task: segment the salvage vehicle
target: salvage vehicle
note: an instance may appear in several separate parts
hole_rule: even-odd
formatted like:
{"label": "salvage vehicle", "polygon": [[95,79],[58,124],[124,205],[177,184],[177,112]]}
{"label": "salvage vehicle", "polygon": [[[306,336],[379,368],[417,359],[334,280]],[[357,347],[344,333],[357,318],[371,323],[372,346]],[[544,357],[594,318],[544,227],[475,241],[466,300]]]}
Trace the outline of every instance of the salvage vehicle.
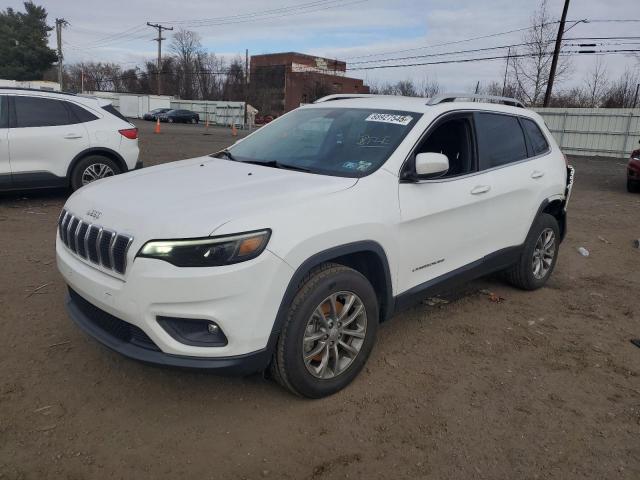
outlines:
{"label": "salvage vehicle", "polygon": [[156,117],[158,119],[162,122],[175,123],[192,123],[194,124],[199,123],[200,119],[198,114],[194,112],[187,110],[174,109],[168,111],[157,114]]}
{"label": "salvage vehicle", "polygon": [[84,97],[72,94],[34,89],[0,87],[0,191],[40,188],[70,187],[75,190],[93,181],[143,167],[139,161],[138,130],[107,101],[93,97]]}
{"label": "salvage vehicle", "polygon": [[172,109],[168,108],[157,108],[148,112],[143,115],[143,119],[149,121],[156,121],[159,114],[162,114],[170,111]]}
{"label": "salvage vehicle", "polygon": [[640,192],[640,149],[636,149],[638,150],[633,151],[630,157],[627,167],[627,191],[633,193]]}
{"label": "salvage vehicle", "polygon": [[161,165],[94,183],[70,196],[60,216],[56,247],[58,267],[68,286],[67,308],[73,322],[104,345],[128,357],[155,364],[242,374],[267,371],[283,386],[297,395],[318,399],[346,387],[363,368],[373,348],[379,324],[419,300],[491,272],[502,271],[509,282],[525,291],[541,288],[549,279],[557,262],[559,246],[567,231],[566,209],[573,183],[573,171],[540,116],[512,98],[449,94],[429,99],[370,95],[331,95],[282,116],[226,149],[212,155]]}

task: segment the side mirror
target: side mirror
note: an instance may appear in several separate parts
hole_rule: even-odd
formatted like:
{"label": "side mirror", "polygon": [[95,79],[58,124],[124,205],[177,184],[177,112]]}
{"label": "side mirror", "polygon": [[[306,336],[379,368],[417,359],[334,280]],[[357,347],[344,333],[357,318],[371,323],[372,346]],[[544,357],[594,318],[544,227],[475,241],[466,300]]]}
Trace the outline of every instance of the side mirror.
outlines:
{"label": "side mirror", "polygon": [[449,161],[447,156],[441,153],[429,152],[425,153],[420,153],[416,155],[415,164],[415,169],[416,175],[420,178],[432,178],[444,175],[449,171]]}

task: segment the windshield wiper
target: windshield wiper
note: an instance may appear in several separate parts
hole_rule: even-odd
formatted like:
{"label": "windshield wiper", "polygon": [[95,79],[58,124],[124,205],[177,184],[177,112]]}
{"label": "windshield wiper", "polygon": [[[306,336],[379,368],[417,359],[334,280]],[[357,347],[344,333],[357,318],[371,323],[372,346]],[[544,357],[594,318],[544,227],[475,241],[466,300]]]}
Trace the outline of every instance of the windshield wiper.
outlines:
{"label": "windshield wiper", "polygon": [[228,149],[224,149],[224,150],[218,152],[212,155],[212,156],[216,158],[220,158],[220,156],[224,157],[232,161],[241,161],[237,159],[233,156],[233,155]]}
{"label": "windshield wiper", "polygon": [[242,163],[248,163],[268,167],[275,168],[292,170],[306,172],[312,172],[312,170],[308,168],[300,166],[292,165],[279,162],[274,160],[266,161],[251,160],[247,160]]}

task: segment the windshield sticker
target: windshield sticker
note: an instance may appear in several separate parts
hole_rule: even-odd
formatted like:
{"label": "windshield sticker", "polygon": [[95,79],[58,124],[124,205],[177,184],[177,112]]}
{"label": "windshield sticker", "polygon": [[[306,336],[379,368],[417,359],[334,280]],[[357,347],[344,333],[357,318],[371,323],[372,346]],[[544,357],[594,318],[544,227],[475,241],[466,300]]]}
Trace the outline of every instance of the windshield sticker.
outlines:
{"label": "windshield sticker", "polygon": [[371,168],[372,164],[372,162],[362,161],[358,161],[360,162],[346,162],[342,164],[342,167],[349,170],[354,170],[362,172],[364,172]]}
{"label": "windshield sticker", "polygon": [[371,113],[364,121],[387,123],[405,126],[409,124],[413,119],[413,117],[406,115],[401,115],[382,113]]}
{"label": "windshield sticker", "polygon": [[367,135],[362,135],[356,142],[358,146],[365,147],[379,147],[389,145],[391,142],[391,137],[387,136],[379,137]]}

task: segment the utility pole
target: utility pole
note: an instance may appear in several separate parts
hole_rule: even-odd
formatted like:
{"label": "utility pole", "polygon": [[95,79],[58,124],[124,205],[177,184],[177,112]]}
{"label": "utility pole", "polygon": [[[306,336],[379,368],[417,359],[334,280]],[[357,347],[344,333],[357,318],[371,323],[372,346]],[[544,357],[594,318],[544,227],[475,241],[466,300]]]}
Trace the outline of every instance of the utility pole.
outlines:
{"label": "utility pole", "polygon": [[502,96],[505,96],[506,87],[508,70],[510,58],[510,52],[511,48],[509,46],[506,62],[504,77],[503,87],[502,92]]}
{"label": "utility pole", "polygon": [[58,69],[58,82],[60,86],[61,90],[64,90],[63,85],[63,64],[62,41],[62,28],[68,24],[66,20],[62,18],[56,18],[55,23],[57,43]]}
{"label": "utility pole", "polygon": [[558,30],[550,72],[543,105],[544,107],[548,107],[551,97],[555,75],[562,41],[568,9],[570,0],[565,0],[562,14]]}
{"label": "utility pole", "polygon": [[158,42],[157,72],[157,94],[161,96],[161,65],[162,61],[161,56],[161,45],[163,40],[166,40],[162,36],[162,30],[173,30],[173,27],[166,27],[159,24],[153,24],[147,21],[147,25],[158,30],[158,37],[154,40]]}
{"label": "utility pole", "polygon": [[244,116],[244,128],[247,129],[248,125],[247,126],[248,114],[247,110],[248,102],[248,74],[249,70],[248,61],[248,48],[245,51],[245,63],[244,86],[244,97],[245,101]]}

